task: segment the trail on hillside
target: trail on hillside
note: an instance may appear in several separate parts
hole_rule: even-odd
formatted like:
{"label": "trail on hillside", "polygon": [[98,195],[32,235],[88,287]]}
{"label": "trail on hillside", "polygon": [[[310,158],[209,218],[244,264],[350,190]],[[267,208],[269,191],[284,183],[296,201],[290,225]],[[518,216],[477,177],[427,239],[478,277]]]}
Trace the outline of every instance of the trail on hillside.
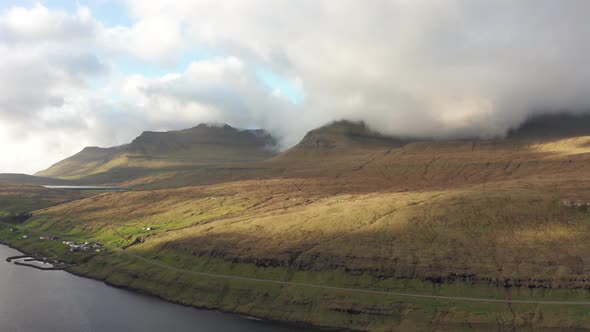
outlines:
{"label": "trail on hillside", "polygon": [[553,301],[531,300],[497,299],[447,296],[410,293],[393,292],[389,291],[365,289],[331,286],[305,283],[284,281],[228,275],[203,272],[194,271],[175,267],[153,260],[146,258],[121,248],[120,252],[150,264],[163,268],[186,273],[214,278],[218,278],[240,280],[292,286],[298,286],[330,290],[346,291],[360,293],[386,295],[417,298],[438,299],[443,300],[460,301],[481,302],[511,304],[529,304],[552,305],[590,305],[590,301]]}

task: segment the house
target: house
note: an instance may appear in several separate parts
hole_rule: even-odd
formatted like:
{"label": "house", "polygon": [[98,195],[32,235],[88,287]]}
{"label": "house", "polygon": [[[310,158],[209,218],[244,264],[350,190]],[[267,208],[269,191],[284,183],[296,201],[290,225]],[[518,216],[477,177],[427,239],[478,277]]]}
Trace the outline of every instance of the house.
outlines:
{"label": "house", "polygon": [[581,208],[588,207],[590,206],[590,202],[581,200],[576,200],[565,199],[561,200],[561,202],[562,205],[568,207],[576,207]]}
{"label": "house", "polygon": [[101,249],[101,244],[99,243],[91,243],[87,241],[83,243],[77,244],[76,242],[72,241],[63,241],[63,244],[69,246],[69,250],[72,252],[77,251],[89,251],[93,249],[96,249],[93,251],[100,251]]}
{"label": "house", "polygon": [[574,205],[574,201],[572,200],[566,199],[562,199],[561,202],[563,206],[569,207],[573,207]]}

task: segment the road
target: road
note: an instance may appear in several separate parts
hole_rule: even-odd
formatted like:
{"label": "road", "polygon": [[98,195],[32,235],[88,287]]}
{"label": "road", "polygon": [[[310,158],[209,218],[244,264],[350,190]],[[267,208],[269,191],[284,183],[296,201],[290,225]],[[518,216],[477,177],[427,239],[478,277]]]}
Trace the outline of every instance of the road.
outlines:
{"label": "road", "polygon": [[214,278],[240,280],[282,285],[289,286],[298,286],[312,288],[360,293],[385,295],[414,298],[436,299],[445,300],[496,303],[526,304],[551,305],[590,305],[590,301],[553,301],[531,300],[499,299],[480,298],[433,295],[410,293],[393,292],[389,291],[364,289],[332,286],[305,283],[256,278],[201,272],[178,268],[155,261],[133,253],[127,250],[121,249],[122,253],[158,267],[186,273]]}
{"label": "road", "polygon": [[[388,291],[331,286],[296,282],[273,280],[269,279],[253,278],[229,275],[201,272],[174,267],[133,253],[127,250],[118,247],[106,246],[107,248],[135,258],[147,263],[161,268],[202,276],[221,279],[225,279],[240,280],[290,286],[298,286],[318,289],[344,291],[350,292],[414,298],[434,299],[456,301],[482,302],[486,303],[519,304],[556,305],[586,305],[590,306],[590,301],[554,301],[532,300],[499,299],[447,296],[397,292]],[[16,225],[2,222],[0,224],[21,228]]]}

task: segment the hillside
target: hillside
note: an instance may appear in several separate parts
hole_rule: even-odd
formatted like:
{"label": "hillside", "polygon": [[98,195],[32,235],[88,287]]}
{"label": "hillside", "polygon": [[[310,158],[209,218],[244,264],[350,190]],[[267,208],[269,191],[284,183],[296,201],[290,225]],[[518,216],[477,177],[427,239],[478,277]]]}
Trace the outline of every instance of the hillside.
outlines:
{"label": "hillside", "polygon": [[85,198],[89,197],[96,194],[96,192],[77,190],[51,189],[35,185],[9,184],[0,183],[0,222],[12,220],[21,221],[29,217],[31,211]]}
{"label": "hillside", "polygon": [[590,136],[590,115],[586,113],[578,114],[556,113],[551,113],[547,114],[541,114],[530,118],[519,126],[510,130],[507,134],[507,138],[512,139],[539,139],[558,138],[582,136]]}
{"label": "hillside", "polygon": [[[37,211],[24,226],[31,231],[102,241],[114,250],[83,261],[73,271],[125,287],[151,293],[177,302],[269,318],[367,330],[457,329],[476,326],[493,329],[520,328],[590,328],[590,320],[584,307],[530,304],[482,303],[350,293],[342,290],[319,289],[198,276],[190,271],[300,283],[428,295],[536,301],[586,301],[590,268],[587,253],[590,249],[590,216],[586,202],[590,202],[590,136],[530,135],[494,140],[415,141],[388,137],[374,133],[361,123],[338,122],[310,132],[298,145],[276,157],[243,165],[196,168],[151,183],[164,189],[108,193]],[[186,144],[181,138],[160,144],[150,133],[129,145],[144,155],[161,155],[171,147]],[[19,245],[41,251],[39,243],[19,241]],[[569,201],[580,202],[580,207],[567,206]],[[0,230],[0,236],[10,238],[10,234]],[[531,131],[524,124],[519,131]],[[51,252],[62,249],[53,245]]]}
{"label": "hillside", "polygon": [[268,158],[274,155],[276,142],[272,136],[263,130],[239,130],[228,125],[218,126],[211,126],[202,124],[193,128],[178,131],[158,132],[145,132],[128,144],[110,148],[88,147],[77,154],[55,164],[46,170],[40,171],[35,175],[65,179],[80,179],[86,182],[105,183],[117,183],[141,177],[167,173],[172,175],[176,172],[197,167],[212,165],[221,165],[259,160]]}
{"label": "hillside", "polygon": [[23,174],[0,173],[0,184],[3,185],[63,185],[74,184],[70,181],[40,176],[34,176]]}
{"label": "hillside", "polygon": [[352,149],[369,149],[379,147],[398,147],[405,144],[410,141],[404,139],[387,136],[371,130],[364,122],[355,122],[344,120],[340,120],[311,131],[307,133],[301,141],[286,154],[302,153],[307,154],[314,152],[324,154],[333,151],[349,151]]}
{"label": "hillside", "polygon": [[[537,156],[532,154],[531,146],[560,138],[577,137],[590,132],[590,117],[558,114],[536,117],[509,131],[506,139],[437,141],[429,139],[391,137],[373,131],[362,122],[338,121],[311,131],[295,146],[280,154],[267,147],[275,145],[275,140],[263,131],[240,131],[229,126],[215,127],[200,125],[194,128],[175,132],[145,132],[129,144],[108,149],[91,147],[37,174],[75,180],[83,184],[113,184],[148,189],[203,185],[250,179],[268,179],[278,177],[326,178],[343,181],[343,174],[356,173],[346,179],[347,185],[360,185],[372,190],[373,182],[395,183],[403,188],[413,188],[423,186],[419,183],[428,182],[430,186],[443,185],[454,181],[473,183],[504,177],[508,171],[523,175],[523,169],[537,166]],[[499,153],[492,162],[501,163],[502,172],[489,164],[486,153]],[[474,172],[478,175],[464,176],[464,172]],[[517,163],[506,166],[511,160]],[[547,160],[542,163],[550,163],[555,161]],[[517,170],[510,169],[519,164]],[[528,163],[529,155],[533,161]]]}

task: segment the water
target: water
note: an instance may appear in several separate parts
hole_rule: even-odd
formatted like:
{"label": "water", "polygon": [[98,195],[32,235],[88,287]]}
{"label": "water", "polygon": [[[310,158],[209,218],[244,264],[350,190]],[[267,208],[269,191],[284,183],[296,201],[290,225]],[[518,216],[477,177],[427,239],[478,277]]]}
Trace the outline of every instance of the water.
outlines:
{"label": "water", "polygon": [[45,185],[42,187],[50,189],[59,189],[80,190],[94,190],[115,191],[127,191],[128,189],[123,187],[119,187],[97,186],[86,186],[66,185]]}
{"label": "water", "polygon": [[6,246],[0,245],[0,332],[23,331],[57,331],[61,332],[74,331],[171,331],[223,331],[230,332],[311,331],[306,329],[248,319],[240,316],[190,308],[170,303],[151,297],[108,286],[101,282],[75,276],[63,271],[43,271],[6,262],[6,258],[21,253]]}

